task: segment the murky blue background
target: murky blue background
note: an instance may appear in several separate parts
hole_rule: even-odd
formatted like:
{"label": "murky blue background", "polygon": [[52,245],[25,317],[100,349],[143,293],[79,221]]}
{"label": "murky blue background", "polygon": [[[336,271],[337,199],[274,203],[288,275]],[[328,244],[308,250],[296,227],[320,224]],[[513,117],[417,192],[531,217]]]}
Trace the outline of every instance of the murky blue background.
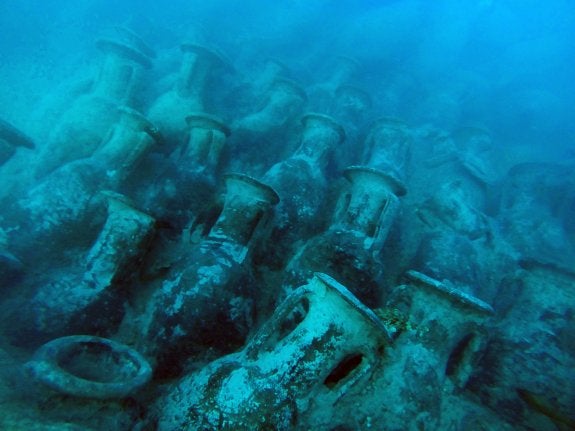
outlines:
{"label": "murky blue background", "polygon": [[575,9],[571,1],[502,0],[380,1],[201,1],[59,1],[5,0],[0,5],[0,115],[25,128],[28,115],[38,100],[66,81],[87,74],[83,69],[98,59],[93,41],[109,26],[121,24],[131,27],[158,50],[175,46],[185,39],[197,39],[198,34],[210,44],[220,47],[240,70],[253,59],[254,54],[282,59],[293,68],[294,77],[304,82],[321,80],[322,64],[335,55],[343,54],[355,56],[363,65],[363,84],[375,97],[377,110],[387,115],[395,115],[417,124],[428,122],[447,128],[458,124],[473,123],[489,128],[500,145],[525,147],[526,159],[560,159],[573,153],[575,135],[572,102],[575,98]]}

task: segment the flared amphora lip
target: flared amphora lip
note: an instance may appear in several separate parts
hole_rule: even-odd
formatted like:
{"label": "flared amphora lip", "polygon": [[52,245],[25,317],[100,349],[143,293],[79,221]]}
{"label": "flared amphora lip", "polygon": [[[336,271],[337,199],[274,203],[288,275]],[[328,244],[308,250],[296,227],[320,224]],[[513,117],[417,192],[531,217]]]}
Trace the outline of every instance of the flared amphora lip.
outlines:
{"label": "flared amphora lip", "polygon": [[371,96],[367,92],[360,88],[349,84],[345,84],[339,86],[336,90],[336,98],[347,97],[352,98],[356,100],[367,108],[372,108],[372,101]]}
{"label": "flared amphora lip", "polygon": [[115,341],[101,337],[84,335],[77,335],[58,338],[45,344],[38,349],[31,361],[26,364],[26,369],[37,381],[58,392],[77,397],[99,399],[125,398],[143,386],[151,380],[152,372],[151,367],[145,358],[132,348]]}
{"label": "flared amphora lip", "polygon": [[385,325],[379,317],[369,308],[365,305],[352,293],[343,285],[327,274],[319,272],[315,272],[314,275],[317,279],[321,281],[323,285],[332,290],[355,310],[361,314],[369,323],[384,335],[387,341],[391,341],[391,337]]}
{"label": "flared amphora lip", "polygon": [[104,38],[97,40],[96,44],[97,48],[106,53],[111,52],[115,53],[115,54],[128,59],[134,61],[147,68],[150,68],[152,65],[151,59],[144,53],[140,51],[136,48],[115,40]]}
{"label": "flared amphora lip", "polygon": [[363,174],[367,174],[377,179],[381,180],[382,184],[398,197],[404,196],[407,192],[405,185],[396,177],[381,170],[366,166],[359,166],[355,165],[344,169],[343,174],[345,178],[352,182],[356,176]]}
{"label": "flared amphora lip", "polygon": [[195,43],[191,42],[185,42],[180,45],[180,50],[185,53],[193,53],[199,56],[203,57],[212,63],[216,67],[220,67],[227,70],[233,70],[232,64],[220,50]]}
{"label": "flared amphora lip", "polygon": [[129,28],[121,25],[118,25],[113,27],[116,36],[127,43],[128,45],[132,46],[144,54],[151,58],[156,58],[156,53],[139,35]]}
{"label": "flared amphora lip", "polygon": [[194,128],[198,128],[210,130],[217,130],[223,133],[227,138],[231,133],[231,129],[226,125],[222,119],[216,116],[202,112],[192,112],[185,118],[186,122],[190,129]]}
{"label": "flared amphora lip", "polygon": [[486,128],[479,126],[463,126],[454,130],[450,135],[457,147],[464,151],[470,149],[476,152],[483,152],[491,149],[492,141],[491,133]]}
{"label": "flared amphora lip", "polygon": [[334,57],[334,67],[338,69],[346,66],[350,70],[352,74],[356,73],[361,67],[361,63],[355,58],[348,55],[338,55]]}
{"label": "flared amphora lip", "polygon": [[471,125],[463,126],[456,129],[451,133],[451,137],[457,140],[467,140],[471,138],[476,137],[482,136],[491,139],[491,133],[485,128],[481,126]]}
{"label": "flared amphora lip", "polygon": [[280,199],[279,196],[273,188],[248,175],[239,173],[228,173],[223,176],[227,187],[229,188],[230,183],[234,182],[238,185],[249,187],[253,193],[258,195],[262,201],[266,201],[273,206],[279,203]]}
{"label": "flared amphora lip", "polygon": [[387,129],[395,130],[400,131],[406,131],[409,127],[407,123],[401,119],[396,117],[388,116],[383,116],[373,121],[370,127],[370,130]]}
{"label": "flared amphora lip", "polygon": [[264,67],[271,66],[273,66],[277,68],[280,74],[283,74],[288,75],[290,72],[290,68],[282,61],[277,58],[273,57],[269,57],[264,59],[263,64],[264,62]]}
{"label": "flared amphora lip", "polygon": [[283,91],[294,95],[300,98],[305,102],[308,98],[305,91],[298,83],[293,80],[287,78],[281,77],[277,77],[272,83],[269,91]]}
{"label": "flared amphora lip", "polygon": [[151,137],[158,142],[161,142],[161,136],[159,131],[157,127],[146,117],[140,112],[134,109],[127,106],[120,106],[117,108],[120,115],[128,117],[133,122],[136,127],[140,129],[146,133]]}
{"label": "flared amphora lip", "polygon": [[405,273],[407,278],[415,284],[434,291],[444,296],[448,297],[452,300],[473,310],[481,314],[491,315],[494,314],[493,308],[485,302],[477,298],[458,289],[426,275],[420,272],[414,270],[410,270]]}
{"label": "flared amphora lip", "polygon": [[336,131],[339,136],[339,143],[343,142],[346,138],[346,134],[344,129],[333,117],[323,114],[314,112],[310,112],[303,115],[301,119],[301,122],[304,127],[308,127],[314,123],[319,124],[323,127],[329,128]]}
{"label": "flared amphora lip", "polygon": [[32,139],[26,135],[17,128],[8,122],[4,120],[0,119],[0,141],[3,141],[13,146],[20,146],[31,149],[35,149],[35,145]]}

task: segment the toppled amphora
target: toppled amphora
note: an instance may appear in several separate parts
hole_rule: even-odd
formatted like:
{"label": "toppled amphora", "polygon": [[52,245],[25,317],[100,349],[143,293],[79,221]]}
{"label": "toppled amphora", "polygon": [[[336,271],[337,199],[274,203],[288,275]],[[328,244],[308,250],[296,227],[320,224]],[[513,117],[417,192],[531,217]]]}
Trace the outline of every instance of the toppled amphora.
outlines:
{"label": "toppled amphora", "polygon": [[216,360],[198,372],[185,377],[157,403],[159,417],[158,429],[162,431],[181,431],[203,429],[227,429],[242,430],[273,429],[279,431],[297,429],[306,425],[306,417],[318,411],[327,416],[336,409],[339,400],[364,390],[368,379],[378,364],[389,339],[387,332],[380,320],[342,285],[325,274],[317,274],[310,282],[294,291],[278,308],[272,316],[243,350]]}

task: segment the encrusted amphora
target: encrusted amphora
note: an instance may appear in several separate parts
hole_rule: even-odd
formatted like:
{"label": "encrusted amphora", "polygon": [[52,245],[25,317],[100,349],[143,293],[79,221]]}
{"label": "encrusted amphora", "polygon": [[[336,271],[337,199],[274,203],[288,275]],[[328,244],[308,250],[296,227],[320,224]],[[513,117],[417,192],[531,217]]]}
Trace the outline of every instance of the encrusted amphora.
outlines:
{"label": "encrusted amphora", "polygon": [[191,112],[200,112],[206,110],[206,93],[210,78],[219,70],[227,66],[229,67],[227,61],[217,52],[197,44],[185,43],[180,46],[182,54],[182,60],[179,72],[174,87],[162,95],[153,103],[148,112],[148,116],[157,125],[167,142],[172,144],[170,148],[177,145],[184,140],[187,131],[186,122],[186,117]]}
{"label": "encrusted amphora", "polygon": [[216,221],[197,228],[209,231],[174,268],[170,277],[164,281],[152,299],[149,312],[151,316],[145,335],[146,342],[143,348],[157,365],[156,374],[177,372],[178,365],[192,354],[209,347],[227,352],[241,345],[251,326],[253,315],[253,282],[249,265],[250,250],[266,229],[270,210],[279,200],[277,194],[268,186],[248,176],[239,174],[229,174],[225,176],[226,188],[223,207]]}
{"label": "encrusted amphora", "polygon": [[407,193],[402,183],[381,170],[363,166],[351,166],[343,172],[349,183],[348,188],[344,189],[338,202],[331,226],[324,232],[310,239],[291,260],[288,265],[286,275],[286,287],[296,286],[316,271],[322,270],[341,280],[345,283],[352,292],[368,305],[373,306],[377,301],[380,292],[377,286],[383,270],[380,260],[380,253],[399,209],[399,197]]}
{"label": "encrusted amphora", "polygon": [[80,333],[112,333],[122,319],[126,297],[124,287],[132,282],[154,233],[155,220],[146,214],[134,208],[126,198],[119,194],[107,192],[107,218],[97,238],[85,256],[65,274],[39,288],[35,294],[19,311],[16,320],[22,324],[18,332],[42,338]]}
{"label": "encrusted amphora", "polygon": [[124,40],[120,38],[98,40],[96,45],[104,54],[99,73],[92,85],[91,90],[74,101],[51,133],[39,156],[39,161],[35,170],[36,177],[41,178],[69,162],[91,156],[102,142],[118,118],[118,107],[123,105],[128,106],[134,105],[137,92],[143,78],[145,69],[151,67],[151,60],[148,55],[132,44],[133,40]]}
{"label": "encrusted amphora", "polygon": [[210,429],[254,430],[259,429],[290,430],[299,427],[308,413],[318,409],[335,409],[338,400],[362,390],[380,360],[389,338],[381,321],[343,286],[327,275],[318,273],[308,284],[297,289],[282,303],[268,321],[242,351],[220,358],[196,373],[186,376],[164,397],[156,404],[160,415],[158,429],[164,431]]}

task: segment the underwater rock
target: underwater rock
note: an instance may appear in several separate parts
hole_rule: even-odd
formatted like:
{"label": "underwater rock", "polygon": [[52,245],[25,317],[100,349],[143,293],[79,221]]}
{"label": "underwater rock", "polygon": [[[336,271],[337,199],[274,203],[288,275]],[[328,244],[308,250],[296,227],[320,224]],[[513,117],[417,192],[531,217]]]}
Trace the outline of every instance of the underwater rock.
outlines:
{"label": "underwater rock", "polygon": [[79,97],[64,114],[57,125],[53,129],[47,142],[41,150],[35,170],[35,176],[40,179],[56,169],[72,161],[91,156],[107,135],[118,118],[118,107],[123,105],[132,106],[145,69],[151,67],[151,62],[148,56],[137,49],[123,42],[109,39],[100,39],[96,45],[105,55],[97,78],[93,84],[90,92]]}
{"label": "underwater rock", "polygon": [[317,429],[306,421],[306,415],[316,410],[327,416],[337,408],[338,402],[363,389],[380,360],[380,356],[389,342],[388,334],[379,319],[343,286],[324,274],[317,274],[312,280],[292,293],[279,307],[270,319],[241,351],[218,359],[196,373],[184,377],[157,402],[158,431],[229,428],[237,430],[274,429],[279,431],[304,428]]}
{"label": "underwater rock", "polygon": [[152,104],[148,111],[148,116],[158,127],[160,131],[170,145],[170,149],[184,142],[187,130],[186,123],[186,117],[191,112],[200,112],[205,110],[205,96],[209,80],[215,72],[229,66],[227,61],[218,53],[203,46],[192,44],[182,44],[180,48],[183,54],[180,68],[174,88],[161,96]]}
{"label": "underwater rock", "polygon": [[124,313],[125,288],[132,280],[146,251],[154,231],[154,220],[147,215],[133,208],[122,196],[111,194],[108,197],[108,214],[107,219],[97,239],[77,268],[71,268],[63,275],[39,288],[32,298],[25,303],[14,318],[15,324],[12,330],[16,334],[27,334],[21,341],[34,344],[39,339],[77,333],[111,333],[121,320]]}
{"label": "underwater rock", "polygon": [[150,316],[145,333],[142,347],[156,364],[155,373],[160,376],[179,374],[181,364],[193,354],[208,346],[226,352],[241,345],[250,329],[253,318],[254,282],[251,275],[249,253],[265,227],[269,211],[279,200],[277,194],[269,187],[248,176],[229,173],[226,177],[226,189],[224,205],[218,218],[212,226],[203,228],[209,230],[205,236],[173,270],[150,301]]}

